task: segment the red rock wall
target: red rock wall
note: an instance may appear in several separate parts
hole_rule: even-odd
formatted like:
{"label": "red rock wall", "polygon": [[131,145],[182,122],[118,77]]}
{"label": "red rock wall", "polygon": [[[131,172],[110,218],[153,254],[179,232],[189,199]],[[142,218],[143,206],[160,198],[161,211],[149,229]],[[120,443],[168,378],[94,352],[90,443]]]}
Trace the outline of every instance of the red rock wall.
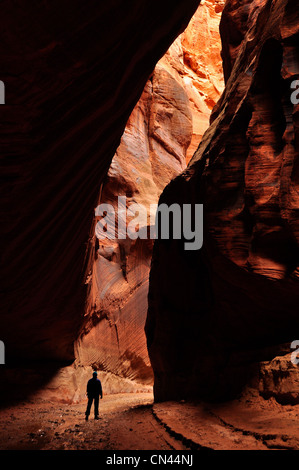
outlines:
{"label": "red rock wall", "polygon": [[1,211],[2,235],[1,246],[5,248],[2,254],[0,333],[6,346],[7,360],[26,361],[46,358],[64,360],[74,359],[73,344],[81,324],[87,292],[84,284],[86,247],[100,186],[118,146],[127,121],[155,65],[179,33],[183,31],[199,4],[199,0],[163,1],[132,1],[128,10],[127,3],[119,0],[110,2],[66,0],[47,2],[1,2],[1,78],[6,86],[6,105],[1,107],[0,121],[1,165],[4,182],[2,186]]}
{"label": "red rock wall", "polygon": [[[101,370],[112,372],[118,376],[145,383],[152,383],[152,371],[148,356],[144,330],[147,308],[148,280],[153,241],[149,239],[130,240],[128,234],[124,240],[120,240],[116,239],[99,240],[94,236],[94,256],[91,260],[91,271],[89,279],[90,289],[86,314],[86,321],[79,340],[76,344],[77,362],[83,365],[93,365]],[[113,206],[117,215],[117,229],[124,223],[127,228],[134,215],[127,215],[132,204],[141,204],[146,208],[148,215],[145,227],[150,227],[150,212],[150,204],[157,204],[159,196],[166,184],[186,167],[186,151],[191,139],[192,131],[192,116],[185,90],[165,68],[157,66],[129,120],[117,152],[112,161],[99,201]],[[118,210],[118,195],[126,198],[126,212]],[[96,217],[95,224],[100,219]]]}
{"label": "red rock wall", "polygon": [[[127,210],[132,203],[142,204],[148,212],[147,228],[150,226],[150,204],[157,204],[161,192],[170,181],[185,169],[187,160],[191,157],[209,123],[211,110],[223,87],[223,78],[221,65],[219,23],[221,15],[220,3],[213,0],[200,5],[184,33],[178,37],[157,65],[128,121],[121,143],[114,157],[101,192],[99,203],[110,203],[114,208],[118,218],[124,219],[124,214],[118,211],[118,196],[126,196]],[[153,378],[147,351],[144,329],[147,310],[148,282],[153,240],[132,241],[127,235],[125,240],[108,240],[99,241],[94,237],[91,251],[88,301],[84,323],[79,340],[76,344],[76,364],[86,366],[92,365],[102,370],[111,372],[117,376],[145,383],[152,383]],[[126,225],[130,222],[132,218],[127,218]]]}
{"label": "red rock wall", "polygon": [[181,36],[181,41],[184,59],[184,67],[183,76],[185,87],[189,97],[192,112],[193,122],[193,134],[191,143],[187,151],[187,162],[189,162],[197,148],[201,140],[204,133],[209,125],[211,111],[219,99],[224,87],[223,71],[220,52],[221,48],[221,43],[219,35],[219,24],[225,0],[204,0],[200,5],[183,34]]}
{"label": "red rock wall", "polygon": [[[128,121],[121,143],[113,159],[101,193],[99,203],[110,203],[114,208],[118,219],[124,220],[124,214],[118,211],[118,196],[126,196],[127,209],[134,203],[142,204],[149,214],[146,227],[150,227],[150,204],[157,204],[160,194],[168,183],[186,168],[186,162],[192,155],[209,123],[211,109],[219,97],[223,86],[223,78],[221,65],[219,23],[221,15],[220,3],[213,0],[200,5],[184,33],[178,37],[157,65]],[[76,365],[93,366],[121,377],[144,383],[152,383],[153,378],[147,350],[144,329],[147,310],[148,282],[153,243],[152,239],[132,241],[127,235],[125,240],[107,240],[99,241],[93,238],[92,256],[90,260],[89,293],[84,325],[79,340],[76,344]],[[126,225],[130,222],[132,218],[127,218]]]}
{"label": "red rock wall", "polygon": [[288,0],[249,2],[228,1],[224,9],[221,25],[226,88],[213,113],[212,124],[205,135],[187,170],[167,187],[159,202],[200,203],[204,203],[204,246],[197,252],[185,252],[181,241],[159,241],[155,244],[150,278],[149,305],[146,329],[149,352],[155,375],[155,396],[157,400],[191,397],[213,399],[229,397],[237,393],[248,379],[249,365],[256,361],[269,361],[279,350],[279,344],[293,341],[299,326],[298,313],[299,290],[298,269],[299,260],[298,241],[299,230],[298,211],[299,207],[298,190],[298,105],[291,103],[291,82],[299,77],[299,16],[297,2]]}

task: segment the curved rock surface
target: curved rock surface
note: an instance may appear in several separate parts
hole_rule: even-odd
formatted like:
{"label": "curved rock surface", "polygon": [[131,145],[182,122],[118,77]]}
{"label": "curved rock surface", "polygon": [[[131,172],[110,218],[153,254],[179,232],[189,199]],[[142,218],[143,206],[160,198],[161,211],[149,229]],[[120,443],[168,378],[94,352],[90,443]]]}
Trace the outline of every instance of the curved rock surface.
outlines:
{"label": "curved rock surface", "polygon": [[[114,209],[116,216],[116,239],[97,240],[94,236],[90,259],[89,293],[84,325],[79,339],[76,343],[76,364],[95,367],[143,383],[152,383],[153,378],[147,350],[144,330],[147,308],[148,282],[153,240],[147,239],[132,240],[128,235],[119,241],[119,235],[130,226],[134,214],[128,215],[132,204],[141,204],[148,213],[139,229],[144,228],[148,234],[155,215],[155,206],[163,189],[171,180],[185,169],[188,153],[200,139],[208,126],[213,100],[219,97],[224,82],[219,71],[221,67],[219,27],[220,15],[219,3],[209,1],[199,7],[187,28],[176,40],[157,65],[128,121],[121,143],[114,157],[100,195],[99,204],[110,204]],[[124,205],[118,206],[118,196],[126,198]],[[96,217],[94,225],[101,219]],[[215,13],[215,4],[219,11]]]}
{"label": "curved rock surface", "polygon": [[3,231],[1,246],[5,246],[1,262],[1,339],[5,342],[8,362],[42,359],[72,360],[74,356],[73,344],[82,320],[87,292],[84,284],[86,247],[100,185],[118,146],[127,121],[155,65],[177,36],[183,31],[199,4],[199,0],[161,1],[133,0],[128,11],[127,3],[119,0],[113,2],[54,0],[50,2],[35,2],[25,6],[21,1],[1,3],[1,78],[6,86],[6,105],[1,107],[0,141],[2,158],[1,167],[4,178],[1,202],[1,220]]}
{"label": "curved rock surface", "polygon": [[[213,112],[212,124],[204,137],[187,170],[166,188],[160,199],[161,203],[204,203],[204,246],[197,252],[185,251],[181,240],[160,240],[155,243],[150,277],[149,306],[146,329],[149,352],[155,375],[155,400],[201,397],[210,400],[234,396],[248,379],[248,364],[258,361],[267,361],[275,357],[279,344],[292,342],[299,326],[298,311],[299,292],[298,265],[299,210],[298,187],[298,127],[299,105],[291,102],[291,83],[299,77],[298,47],[299,14],[296,2],[290,0],[238,2],[229,0],[224,8],[221,28],[223,35],[223,57],[226,73],[226,89]],[[225,32],[231,24],[239,25],[235,30],[230,26],[227,46]]]}
{"label": "curved rock surface", "polygon": [[[131,379],[137,379],[142,382],[152,382],[152,371],[148,357],[144,330],[147,308],[148,280],[153,242],[150,238],[132,240],[128,232],[135,216],[133,204],[141,204],[146,211],[145,219],[139,224],[139,230],[149,231],[151,222],[150,217],[155,215],[155,208],[149,205],[157,205],[159,196],[166,184],[186,167],[186,151],[192,137],[192,117],[187,95],[184,89],[166,69],[162,65],[157,66],[129,120],[120,145],[114,157],[101,193],[99,204],[110,204],[114,209],[116,216],[116,238],[99,240],[94,235],[89,282],[90,287],[84,327],[81,333],[81,338],[76,344],[76,357],[80,364],[87,365],[93,364],[97,368]],[[123,197],[124,201],[118,208],[118,197]],[[110,231],[112,224],[112,215],[108,222]],[[100,217],[96,217],[95,224],[100,223]]]}
{"label": "curved rock surface", "polygon": [[190,102],[193,120],[193,134],[191,143],[187,151],[187,163],[192,158],[209,124],[211,111],[219,99],[224,87],[223,71],[220,52],[221,46],[219,34],[219,24],[225,0],[204,0],[199,7],[193,16],[188,26],[181,36],[181,41],[184,60],[184,65],[183,78]]}

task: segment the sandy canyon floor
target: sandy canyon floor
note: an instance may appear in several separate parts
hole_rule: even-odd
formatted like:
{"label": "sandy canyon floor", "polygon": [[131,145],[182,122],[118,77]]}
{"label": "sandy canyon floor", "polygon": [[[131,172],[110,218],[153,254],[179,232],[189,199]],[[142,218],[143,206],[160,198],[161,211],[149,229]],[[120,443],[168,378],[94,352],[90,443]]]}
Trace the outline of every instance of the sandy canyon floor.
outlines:
{"label": "sandy canyon floor", "polygon": [[41,401],[28,401],[0,410],[0,449],[5,450],[147,450],[248,449],[299,449],[299,406],[282,406],[273,399],[265,400],[250,395],[226,404],[214,405],[169,402],[158,404],[153,404],[153,396],[149,393],[133,393],[104,396],[100,403],[100,420],[94,420],[92,413],[88,422],[85,421],[85,401],[78,404],[65,404]]}
{"label": "sandy canyon floor", "polygon": [[158,422],[153,415],[152,410],[153,396],[149,393],[140,394],[123,394],[106,396],[100,402],[100,420],[94,420],[93,409],[88,422],[85,421],[86,402],[69,405],[43,402],[35,403],[26,402],[0,411],[1,426],[0,449],[21,449],[86,450],[112,449],[122,450],[149,449],[186,449],[183,445],[170,436]]}

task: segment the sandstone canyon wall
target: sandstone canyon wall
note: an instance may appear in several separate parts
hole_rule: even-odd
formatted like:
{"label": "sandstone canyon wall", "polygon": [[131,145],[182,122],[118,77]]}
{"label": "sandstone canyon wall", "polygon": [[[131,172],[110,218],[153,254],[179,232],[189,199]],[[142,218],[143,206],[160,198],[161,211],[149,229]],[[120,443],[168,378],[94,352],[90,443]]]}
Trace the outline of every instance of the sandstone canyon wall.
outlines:
{"label": "sandstone canyon wall", "polygon": [[193,132],[191,143],[187,151],[187,164],[195,152],[201,140],[204,133],[209,125],[211,111],[219,99],[224,87],[222,63],[220,53],[221,46],[219,34],[219,24],[225,0],[204,0],[199,7],[191,19],[188,26],[181,36],[181,40],[184,64],[183,77],[185,86],[189,99],[192,112]]}
{"label": "sandstone canyon wall", "polygon": [[[298,335],[299,327],[298,309],[299,295],[298,261],[299,219],[298,179],[299,135],[298,126],[299,106],[291,102],[291,82],[299,78],[299,13],[297,1],[291,0],[263,1],[257,0],[241,2],[228,0],[224,9],[220,27],[223,42],[222,53],[226,83],[225,91],[213,112],[212,123],[187,169],[166,187],[160,199],[160,203],[202,203],[204,207],[204,247],[197,252],[184,250],[183,240],[156,240],[154,247],[150,277],[149,306],[146,328],[149,353],[155,376],[155,400],[198,398],[213,400],[233,397],[250,378],[258,361],[267,361],[282,353]],[[285,377],[285,364],[279,369]]]}
{"label": "sandstone canyon wall", "polygon": [[26,4],[20,1],[12,2],[4,0],[1,4],[1,79],[6,85],[6,104],[1,106],[0,120],[1,168],[4,181],[1,201],[2,251],[0,334],[6,346],[7,364],[44,360],[72,361],[74,357],[73,344],[82,321],[87,291],[84,283],[86,247],[100,186],[118,146],[127,121],[155,65],[178,35],[184,30],[199,4],[199,0],[157,1],[133,0],[128,10],[127,3],[119,0],[111,2],[64,0]]}
{"label": "sandstone canyon wall", "polygon": [[[130,117],[100,193],[99,204],[111,204],[114,208],[118,227],[129,224],[134,214],[124,219],[133,204],[140,204],[147,210],[147,219],[143,223],[148,234],[151,222],[149,215],[155,215],[155,210],[149,205],[156,205],[165,186],[186,168],[186,163],[208,126],[211,111],[223,88],[219,27],[222,2],[211,0],[199,6],[188,27],[176,40],[157,65],[146,85],[142,95]],[[89,292],[84,322],[79,339],[76,343],[76,366],[92,366],[99,370],[144,384],[152,384],[153,378],[147,350],[144,329],[147,310],[148,282],[153,243],[150,239],[131,240],[128,235],[123,240],[113,239],[98,240],[94,234],[96,225],[100,218],[96,217],[92,228],[88,275]],[[125,207],[118,211],[118,196],[125,197]],[[123,387],[127,387],[128,383],[124,382]]]}

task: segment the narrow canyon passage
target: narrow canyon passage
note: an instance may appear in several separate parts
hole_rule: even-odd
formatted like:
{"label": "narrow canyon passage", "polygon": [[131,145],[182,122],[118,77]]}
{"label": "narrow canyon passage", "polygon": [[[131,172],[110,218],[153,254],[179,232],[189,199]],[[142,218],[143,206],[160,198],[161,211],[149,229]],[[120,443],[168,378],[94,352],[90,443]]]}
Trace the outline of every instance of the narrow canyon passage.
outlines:
{"label": "narrow canyon passage", "polygon": [[[3,13],[7,21],[3,42],[12,48],[4,57],[8,105],[2,109],[4,120],[0,125],[0,139],[7,151],[4,211],[5,241],[0,332],[4,352],[0,370],[0,449],[65,450],[238,450],[299,449],[299,314],[299,96],[294,100],[294,84],[299,84],[299,11],[295,0],[179,0],[177,8],[168,0],[162,4],[138,0],[129,15],[125,2],[61,1],[61,11],[73,12],[55,26],[57,0],[52,0],[23,18],[21,8],[16,18],[8,1]],[[188,251],[184,246],[186,235],[162,237],[138,236],[151,231],[158,204],[164,205],[169,213],[174,203],[178,208],[203,206],[202,247]],[[86,385],[93,371],[97,371],[105,396],[100,402],[100,419],[85,421]],[[146,217],[136,223],[136,206],[145,208]],[[112,208],[112,212],[98,210],[101,205]],[[24,27],[20,36],[18,29],[24,18]]]}
{"label": "narrow canyon passage", "polygon": [[[112,373],[121,379],[130,380],[146,385],[153,385],[153,374],[148,354],[144,329],[147,315],[149,278],[154,239],[146,235],[133,239],[130,235],[130,228],[140,213],[145,214],[138,219],[138,232],[145,231],[147,235],[154,223],[159,197],[169,182],[183,172],[198,146],[209,124],[210,115],[224,88],[219,27],[224,0],[207,0],[199,5],[185,31],[179,35],[155,67],[146,84],[142,94],[129,119],[103,184],[99,188],[99,197],[89,241],[86,283],[88,287],[87,302],[80,334],[75,344],[76,364],[87,368],[91,366],[99,370]],[[100,206],[106,212],[109,206],[108,215],[101,217]]]}

